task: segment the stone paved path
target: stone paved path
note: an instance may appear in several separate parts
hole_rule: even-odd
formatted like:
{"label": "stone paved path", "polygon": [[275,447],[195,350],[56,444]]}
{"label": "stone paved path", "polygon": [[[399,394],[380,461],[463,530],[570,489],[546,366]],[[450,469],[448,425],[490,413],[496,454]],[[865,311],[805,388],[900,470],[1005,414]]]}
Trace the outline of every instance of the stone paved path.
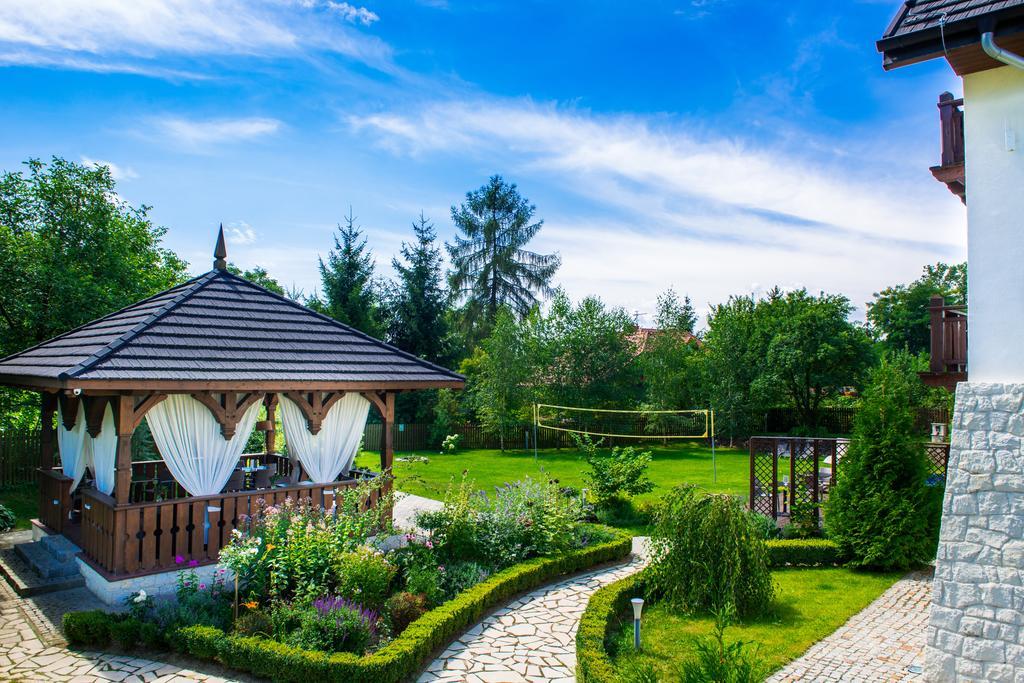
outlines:
{"label": "stone paved path", "polygon": [[68,650],[59,627],[61,617],[65,611],[94,608],[97,601],[83,588],[59,592],[28,599],[19,598],[6,581],[0,578],[0,681],[61,681],[75,683],[103,683],[114,681],[133,683],[158,681],[162,683],[190,683],[200,681],[211,683],[220,681],[252,679],[226,679],[215,674],[224,672],[204,673],[165,662],[131,656]]}
{"label": "stone paved path", "polygon": [[838,681],[863,682],[920,680],[931,595],[932,575],[929,571],[912,573],[900,580],[866,608],[854,616],[835,632],[813,646],[801,657],[788,665],[768,679],[769,683],[790,683],[798,681]]}
{"label": "stone paved path", "polygon": [[477,683],[481,682],[512,683],[523,681],[552,681],[566,683],[573,681],[576,662],[575,636],[580,618],[591,595],[600,587],[626,577],[642,568],[644,564],[640,539],[634,539],[634,555],[630,562],[585,573],[539,589],[511,602],[468,630],[441,654],[418,679],[420,683],[435,681]]}

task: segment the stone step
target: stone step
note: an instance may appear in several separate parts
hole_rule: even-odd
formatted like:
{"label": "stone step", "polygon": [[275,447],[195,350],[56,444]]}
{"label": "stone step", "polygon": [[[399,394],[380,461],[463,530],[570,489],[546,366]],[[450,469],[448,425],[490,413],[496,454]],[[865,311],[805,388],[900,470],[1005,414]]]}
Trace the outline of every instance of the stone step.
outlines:
{"label": "stone step", "polygon": [[0,573],[15,590],[19,596],[25,597],[75,588],[85,585],[85,579],[80,573],[71,577],[46,579],[40,576],[22,557],[15,549],[20,543],[10,548],[0,548]]}
{"label": "stone step", "polygon": [[15,546],[16,553],[42,578],[47,580],[73,577],[79,574],[79,569],[73,557],[67,561],[61,561],[41,542],[36,542],[19,544]]}
{"label": "stone step", "polygon": [[81,551],[77,546],[64,536],[57,534],[53,534],[45,536],[39,541],[50,554],[61,563],[74,562],[74,558]]}

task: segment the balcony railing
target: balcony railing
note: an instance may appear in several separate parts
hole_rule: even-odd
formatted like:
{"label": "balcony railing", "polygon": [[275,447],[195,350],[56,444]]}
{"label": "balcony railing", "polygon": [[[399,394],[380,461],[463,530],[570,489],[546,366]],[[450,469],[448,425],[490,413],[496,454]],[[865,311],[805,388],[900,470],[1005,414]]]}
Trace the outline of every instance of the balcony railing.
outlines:
{"label": "balcony railing", "polygon": [[946,184],[950,191],[964,201],[966,193],[965,168],[964,126],[963,99],[954,98],[950,92],[943,92],[939,97],[938,106],[940,117],[941,155],[940,165],[931,167],[931,172],[936,179]]}
{"label": "balcony railing", "polygon": [[922,379],[931,386],[944,386],[952,390],[958,381],[967,381],[967,330],[968,318],[965,306],[947,305],[942,296],[933,296],[930,303],[930,355],[929,372],[921,374]]}

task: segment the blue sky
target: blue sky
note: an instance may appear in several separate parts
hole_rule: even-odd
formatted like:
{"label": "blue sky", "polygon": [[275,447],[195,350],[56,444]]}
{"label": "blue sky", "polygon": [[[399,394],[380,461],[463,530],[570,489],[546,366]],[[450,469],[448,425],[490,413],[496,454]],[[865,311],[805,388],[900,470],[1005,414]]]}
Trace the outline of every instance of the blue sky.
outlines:
{"label": "blue sky", "polygon": [[201,272],[209,268],[216,224],[226,224],[230,259],[244,266],[262,265],[283,282],[312,292],[318,285],[316,257],[330,249],[332,232],[350,205],[366,231],[383,275],[420,209],[434,221],[442,238],[451,238],[450,207],[496,172],[517,183],[546,222],[534,248],[562,253],[563,267],[557,279],[574,298],[591,293],[640,313],[652,311],[657,293],[670,286],[691,296],[699,307],[775,285],[845,293],[859,306],[884,285],[913,279],[925,263],[965,258],[964,207],[927,173],[938,157],[937,95],[960,85],[947,66],[937,61],[885,74],[873,45],[900,3],[860,0],[678,0],[674,2],[389,0],[353,3],[322,0],[6,0],[0,10],[0,168],[13,171],[26,157],[59,157],[111,165],[126,201],[151,205],[155,221],[168,228],[166,242]]}

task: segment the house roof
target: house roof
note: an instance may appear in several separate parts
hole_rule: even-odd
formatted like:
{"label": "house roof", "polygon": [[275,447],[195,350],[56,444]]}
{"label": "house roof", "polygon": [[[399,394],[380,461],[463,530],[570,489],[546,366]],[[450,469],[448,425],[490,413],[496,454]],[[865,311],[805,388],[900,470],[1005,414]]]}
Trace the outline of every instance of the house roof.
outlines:
{"label": "house roof", "polygon": [[[641,354],[646,351],[652,338],[671,331],[657,328],[642,327],[638,327],[635,331],[627,335],[627,339],[634,347],[636,354]],[[684,331],[678,333],[682,335],[682,341],[685,343],[695,342],[700,346],[700,340],[690,332]]]}
{"label": "house roof", "polygon": [[217,269],[0,361],[0,384],[30,387],[145,389],[205,388],[296,389],[318,386],[360,389],[462,387],[464,377],[416,357],[224,270],[222,256]]}
{"label": "house roof", "polygon": [[883,53],[883,66],[886,70],[938,57],[946,56],[956,72],[961,75],[1003,65],[984,54],[979,43],[982,30],[994,30],[995,35],[1007,49],[1015,50],[1024,45],[1024,0],[905,0],[877,45],[878,50]]}

